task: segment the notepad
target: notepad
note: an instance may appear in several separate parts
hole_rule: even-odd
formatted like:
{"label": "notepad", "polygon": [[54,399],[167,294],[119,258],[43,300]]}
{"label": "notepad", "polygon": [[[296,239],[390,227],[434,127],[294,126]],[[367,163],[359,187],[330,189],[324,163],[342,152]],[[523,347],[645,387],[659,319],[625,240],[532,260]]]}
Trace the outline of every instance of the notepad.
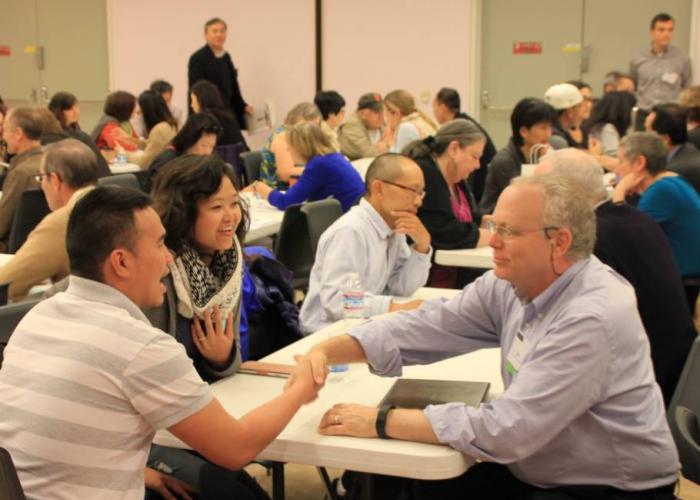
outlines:
{"label": "notepad", "polygon": [[451,402],[463,403],[469,406],[478,407],[486,398],[490,385],[486,382],[458,381],[414,379],[406,379],[402,378],[395,381],[391,388],[382,400],[379,406],[388,405],[402,408],[415,409],[422,409],[429,405],[450,403]]}

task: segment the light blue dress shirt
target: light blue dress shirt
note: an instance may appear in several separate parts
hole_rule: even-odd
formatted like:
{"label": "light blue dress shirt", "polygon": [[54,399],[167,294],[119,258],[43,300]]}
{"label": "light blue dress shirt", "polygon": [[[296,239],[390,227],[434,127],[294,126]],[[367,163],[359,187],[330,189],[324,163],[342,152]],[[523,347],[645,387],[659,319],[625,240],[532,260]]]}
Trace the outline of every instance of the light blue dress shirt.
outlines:
{"label": "light blue dress shirt", "polygon": [[365,306],[370,316],[387,312],[393,296],[410,296],[428,280],[432,250],[425,254],[420,253],[407,244],[406,235],[394,233],[377,211],[363,198],[360,203],[330,226],[321,236],[310,278],[309,289],[300,313],[302,332],[312,333],[342,318],[343,312],[342,290],[351,274],[358,273],[365,294]]}
{"label": "light blue dress shirt", "polygon": [[[606,485],[633,492],[671,484],[678,478],[679,464],[677,452],[668,427],[661,392],[654,378],[648,340],[639,316],[633,289],[625,280],[593,256],[574,264],[532,302],[521,301],[512,285],[489,272],[448,302],[431,301],[414,311],[357,326],[350,333],[362,344],[372,369],[382,375],[400,376],[402,364],[425,364],[485,347],[502,347],[501,369],[505,390],[502,396],[477,408],[455,403],[429,406],[423,411],[439,440],[477,459],[507,464],[513,473],[524,482],[543,488],[565,485]],[[505,364],[518,331],[530,344],[517,373],[510,375]]]}

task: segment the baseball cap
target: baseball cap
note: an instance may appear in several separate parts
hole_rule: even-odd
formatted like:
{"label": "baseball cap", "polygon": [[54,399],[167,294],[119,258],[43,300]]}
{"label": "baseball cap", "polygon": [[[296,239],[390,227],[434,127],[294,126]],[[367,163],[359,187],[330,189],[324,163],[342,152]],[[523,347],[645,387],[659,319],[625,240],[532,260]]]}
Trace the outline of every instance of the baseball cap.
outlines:
{"label": "baseball cap", "polygon": [[557,110],[561,110],[570,108],[582,102],[583,98],[577,87],[568,83],[555,84],[546,90],[543,100],[549,104]]}
{"label": "baseball cap", "polygon": [[358,110],[366,109],[370,109],[376,112],[382,111],[383,105],[383,101],[381,95],[377,93],[366,93],[359,98],[358,105]]}

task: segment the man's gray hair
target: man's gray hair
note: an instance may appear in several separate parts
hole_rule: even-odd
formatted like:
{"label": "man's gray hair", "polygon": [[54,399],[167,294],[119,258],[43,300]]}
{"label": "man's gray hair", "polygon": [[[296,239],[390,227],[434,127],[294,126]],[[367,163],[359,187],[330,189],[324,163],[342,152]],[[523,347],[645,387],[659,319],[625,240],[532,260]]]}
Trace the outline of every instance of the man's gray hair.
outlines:
{"label": "man's gray hair", "polygon": [[594,204],[606,199],[607,193],[605,188],[603,175],[604,173],[603,169],[593,157],[586,153],[578,149],[572,148],[567,148],[559,150],[553,151],[544,156],[540,161],[540,164],[550,168],[547,173],[555,175],[560,175],[565,176],[579,185],[583,194],[588,195]]}
{"label": "man's gray hair", "polygon": [[628,162],[633,163],[639,156],[643,156],[646,160],[646,167],[650,174],[655,175],[665,170],[668,150],[660,135],[654,132],[633,132],[622,138],[619,145],[623,150],[624,156]]}
{"label": "man's gray hair", "polygon": [[589,257],[593,252],[596,236],[596,219],[591,200],[587,193],[582,192],[581,187],[567,176],[550,174],[528,177],[516,177],[510,184],[517,186],[530,186],[540,189],[544,195],[543,226],[569,229],[572,234],[572,241],[571,246],[566,255],[570,260],[579,260]]}
{"label": "man's gray hair", "polygon": [[44,164],[46,173],[55,172],[61,179],[65,183],[72,188],[77,189],[89,185],[96,184],[98,177],[97,159],[95,153],[86,145],[77,139],[69,138],[44,146]]}

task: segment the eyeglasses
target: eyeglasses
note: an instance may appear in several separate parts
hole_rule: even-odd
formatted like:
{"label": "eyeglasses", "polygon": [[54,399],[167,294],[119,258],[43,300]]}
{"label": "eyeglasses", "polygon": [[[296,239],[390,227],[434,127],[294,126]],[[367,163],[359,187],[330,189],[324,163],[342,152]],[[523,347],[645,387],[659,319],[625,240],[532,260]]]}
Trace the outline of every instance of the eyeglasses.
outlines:
{"label": "eyeglasses", "polygon": [[412,192],[415,196],[421,200],[425,199],[426,191],[407,186],[390,181],[385,180],[381,179],[377,179],[380,181],[387,184],[406,190]]}
{"label": "eyeglasses", "polygon": [[524,229],[518,230],[510,227],[504,224],[497,224],[492,221],[488,221],[486,224],[487,229],[491,235],[497,234],[500,237],[504,239],[511,239],[530,233],[542,231],[546,234],[544,235],[548,237],[550,236],[546,233],[550,230],[555,230],[560,228],[553,226],[549,226],[533,229]]}

